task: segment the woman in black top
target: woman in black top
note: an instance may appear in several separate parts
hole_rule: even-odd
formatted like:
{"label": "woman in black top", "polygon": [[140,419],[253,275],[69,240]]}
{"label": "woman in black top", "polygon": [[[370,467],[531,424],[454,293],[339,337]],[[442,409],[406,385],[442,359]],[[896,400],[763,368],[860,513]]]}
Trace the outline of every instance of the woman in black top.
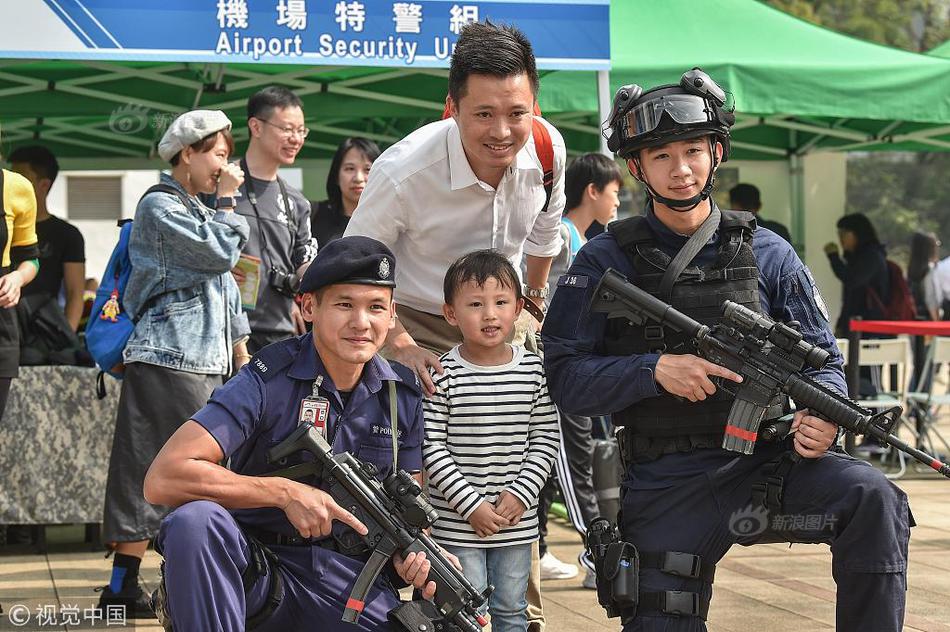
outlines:
{"label": "woman in black top", "polygon": [[312,205],[311,222],[311,235],[317,239],[318,247],[322,247],[332,240],[342,236],[368,179],[370,167],[380,153],[378,146],[370,140],[359,137],[351,137],[345,139],[339,146],[333,158],[327,180],[326,187],[328,199]]}
{"label": "woman in black top", "polygon": [[825,247],[833,272],[842,283],[842,309],[835,328],[836,336],[847,337],[850,319],[857,317],[867,320],[878,320],[884,317],[879,305],[886,305],[889,299],[890,287],[885,248],[880,242],[873,226],[865,215],[857,213],[842,216],[837,223],[838,234],[844,256],[839,255],[837,243],[829,242]]}

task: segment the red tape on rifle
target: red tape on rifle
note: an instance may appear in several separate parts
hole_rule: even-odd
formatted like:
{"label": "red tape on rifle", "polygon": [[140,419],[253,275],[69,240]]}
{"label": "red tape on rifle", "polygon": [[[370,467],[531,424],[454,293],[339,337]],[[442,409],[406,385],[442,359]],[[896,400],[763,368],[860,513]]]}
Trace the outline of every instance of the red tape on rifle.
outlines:
{"label": "red tape on rifle", "polygon": [[739,438],[745,440],[753,442],[757,440],[757,433],[739,428],[728,424],[725,429],[725,433]]}

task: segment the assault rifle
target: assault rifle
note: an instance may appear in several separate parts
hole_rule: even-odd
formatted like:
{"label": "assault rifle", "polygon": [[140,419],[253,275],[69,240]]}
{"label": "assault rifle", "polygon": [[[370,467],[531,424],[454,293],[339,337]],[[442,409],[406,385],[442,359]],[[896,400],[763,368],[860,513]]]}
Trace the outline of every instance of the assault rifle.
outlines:
{"label": "assault rifle", "polygon": [[616,270],[608,269],[596,289],[591,304],[591,311],[605,313],[610,317],[622,317],[637,325],[645,325],[649,321],[689,336],[698,356],[740,374],[744,381],[717,380],[717,386],[736,397],[728,416],[722,448],[747,454],[752,453],[762,419],[773,397],[780,393],[790,396],[797,405],[857,435],[868,435],[905,453],[950,479],[950,466],[902,441],[891,433],[902,412],[900,406],[876,413],[859,406],[801,373],[804,368],[822,369],[829,359],[828,352],[805,341],[800,331],[731,301],[724,301],[722,322],[712,327],[700,323],[632,284]]}
{"label": "assault rifle", "polygon": [[[344,537],[337,537],[337,542],[345,551],[355,544],[372,551],[368,561],[356,580],[342,618],[344,622],[357,623],[367,595],[376,578],[395,553],[424,553],[431,565],[428,578],[437,585],[433,601],[439,615],[459,628],[463,632],[479,632],[487,622],[477,611],[487,600],[493,588],[489,585],[481,594],[446,557],[438,545],[424,532],[439,516],[423,494],[420,485],[404,470],[394,470],[380,484],[375,466],[357,459],[347,452],[334,454],[321,432],[310,423],[304,422],[281,443],[267,452],[268,462],[276,462],[298,451],[307,451],[316,457],[316,462],[294,466],[276,474],[292,478],[320,471],[326,485],[325,489],[340,506],[354,514],[369,530],[364,537],[350,530],[342,536],[351,536],[355,543]],[[416,601],[401,605],[390,612],[390,619],[401,624],[405,629],[434,631],[439,627],[425,621],[426,615]]]}

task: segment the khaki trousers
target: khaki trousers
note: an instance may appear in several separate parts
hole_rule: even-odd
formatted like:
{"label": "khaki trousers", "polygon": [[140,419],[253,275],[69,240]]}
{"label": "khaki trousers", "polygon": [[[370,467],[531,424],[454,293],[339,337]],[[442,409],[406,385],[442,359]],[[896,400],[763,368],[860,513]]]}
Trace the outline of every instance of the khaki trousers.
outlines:
{"label": "khaki trousers", "polygon": [[[397,316],[408,333],[418,345],[440,355],[462,342],[461,331],[447,322],[442,315],[431,314],[402,305],[397,305]],[[539,550],[538,542],[533,542],[532,547],[532,559],[526,596],[527,608],[528,632],[543,632],[545,624],[541,594]],[[513,333],[516,339],[520,332],[522,345],[524,341],[524,328],[520,320]],[[522,312],[522,318],[528,313]]]}

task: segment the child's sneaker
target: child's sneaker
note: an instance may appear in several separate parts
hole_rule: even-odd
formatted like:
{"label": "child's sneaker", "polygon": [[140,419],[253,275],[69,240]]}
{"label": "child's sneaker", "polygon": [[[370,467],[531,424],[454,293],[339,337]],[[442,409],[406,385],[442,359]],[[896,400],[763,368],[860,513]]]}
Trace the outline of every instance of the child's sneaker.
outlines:
{"label": "child's sneaker", "polygon": [[542,580],[559,580],[570,579],[576,577],[578,573],[578,569],[575,565],[563,562],[558,559],[551,552],[547,552],[540,558],[540,574]]}

